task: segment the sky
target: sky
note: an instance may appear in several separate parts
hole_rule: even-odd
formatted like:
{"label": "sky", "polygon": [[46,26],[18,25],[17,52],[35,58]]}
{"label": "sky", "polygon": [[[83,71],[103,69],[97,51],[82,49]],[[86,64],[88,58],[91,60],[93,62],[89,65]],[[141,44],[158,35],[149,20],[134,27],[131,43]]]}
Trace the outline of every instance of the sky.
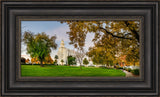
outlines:
{"label": "sky", "polygon": [[[69,39],[68,33],[67,35],[66,32],[70,31],[70,30],[67,24],[65,23],[63,23],[63,24],[57,21],[21,21],[21,31],[22,35],[25,31],[30,31],[36,34],[37,33],[45,32],[47,35],[51,36],[56,35],[57,39],[56,37],[56,43],[58,46],[56,50],[52,50],[50,56],[51,54],[52,59],[54,59],[54,56],[57,55],[58,49],[60,46],[61,40],[64,40],[65,46],[66,48],[74,50],[74,46],[69,44],[70,40]],[[93,44],[92,39],[94,38],[94,34],[92,33],[88,33],[86,37],[85,48],[84,46],[85,51],[88,51],[88,48],[92,46],[93,46]],[[25,53],[27,52],[26,49],[26,45],[23,43],[21,43],[21,56],[27,58],[31,59],[29,55],[29,54]]]}

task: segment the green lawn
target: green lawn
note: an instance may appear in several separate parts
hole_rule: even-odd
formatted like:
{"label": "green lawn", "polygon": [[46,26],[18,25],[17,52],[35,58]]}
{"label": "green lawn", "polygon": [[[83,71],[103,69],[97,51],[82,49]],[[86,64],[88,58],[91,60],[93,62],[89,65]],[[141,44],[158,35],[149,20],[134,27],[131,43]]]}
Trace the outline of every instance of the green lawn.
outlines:
{"label": "green lawn", "polygon": [[123,71],[115,69],[98,68],[94,67],[82,67],[82,69],[81,71],[79,67],[67,66],[61,66],[45,65],[45,67],[41,67],[38,65],[21,65],[21,76],[24,77],[65,77],[63,76],[70,77],[76,77],[80,76],[85,77],[105,77],[103,76],[110,77],[116,77],[125,76],[125,73]]}

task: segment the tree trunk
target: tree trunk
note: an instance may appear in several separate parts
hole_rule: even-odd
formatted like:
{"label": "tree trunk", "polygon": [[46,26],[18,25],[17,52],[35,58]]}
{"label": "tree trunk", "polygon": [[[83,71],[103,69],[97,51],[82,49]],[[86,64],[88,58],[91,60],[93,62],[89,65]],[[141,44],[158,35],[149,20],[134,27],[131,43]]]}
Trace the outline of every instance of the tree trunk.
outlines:
{"label": "tree trunk", "polygon": [[55,61],[55,65],[57,65],[57,58]]}
{"label": "tree trunk", "polygon": [[44,67],[43,62],[43,60],[40,60],[40,66],[43,67]]}
{"label": "tree trunk", "polygon": [[82,67],[80,63],[80,70],[82,70]]}

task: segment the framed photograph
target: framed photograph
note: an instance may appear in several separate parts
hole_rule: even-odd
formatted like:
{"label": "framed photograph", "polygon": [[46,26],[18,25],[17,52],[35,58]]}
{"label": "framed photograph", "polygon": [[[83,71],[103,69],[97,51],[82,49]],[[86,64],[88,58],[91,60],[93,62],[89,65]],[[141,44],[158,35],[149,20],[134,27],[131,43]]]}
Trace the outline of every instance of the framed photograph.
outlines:
{"label": "framed photograph", "polygon": [[135,96],[159,96],[159,69],[158,54],[159,36],[158,32],[159,28],[158,22],[159,22],[158,12],[159,6],[159,1],[125,1],[121,2],[117,1],[54,1],[16,1],[12,0],[8,2],[6,1],[1,1],[2,17],[1,47],[1,95],[4,96],[128,96],[126,95]]}

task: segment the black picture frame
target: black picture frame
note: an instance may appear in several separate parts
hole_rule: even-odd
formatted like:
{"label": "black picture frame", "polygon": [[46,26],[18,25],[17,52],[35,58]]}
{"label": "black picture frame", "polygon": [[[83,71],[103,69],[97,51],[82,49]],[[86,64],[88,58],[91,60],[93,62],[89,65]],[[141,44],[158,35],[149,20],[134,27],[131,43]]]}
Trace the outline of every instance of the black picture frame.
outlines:
{"label": "black picture frame", "polygon": [[[159,1],[125,1],[121,2],[117,1],[58,1],[14,1],[1,1],[2,29],[0,36],[1,36],[1,73],[1,95],[4,96],[114,96],[121,95],[125,96],[129,95],[140,96],[158,96],[159,94],[159,59],[158,54],[159,46],[159,16],[158,12],[159,8]],[[140,36],[141,44],[141,63],[141,72],[139,78],[123,78],[89,77],[55,77],[49,78],[39,77],[41,78],[20,77],[20,28],[20,21],[25,19],[32,20],[69,20],[75,20],[79,19],[84,20],[104,20],[108,19],[115,20],[133,20],[137,19],[141,21],[141,38]]]}

